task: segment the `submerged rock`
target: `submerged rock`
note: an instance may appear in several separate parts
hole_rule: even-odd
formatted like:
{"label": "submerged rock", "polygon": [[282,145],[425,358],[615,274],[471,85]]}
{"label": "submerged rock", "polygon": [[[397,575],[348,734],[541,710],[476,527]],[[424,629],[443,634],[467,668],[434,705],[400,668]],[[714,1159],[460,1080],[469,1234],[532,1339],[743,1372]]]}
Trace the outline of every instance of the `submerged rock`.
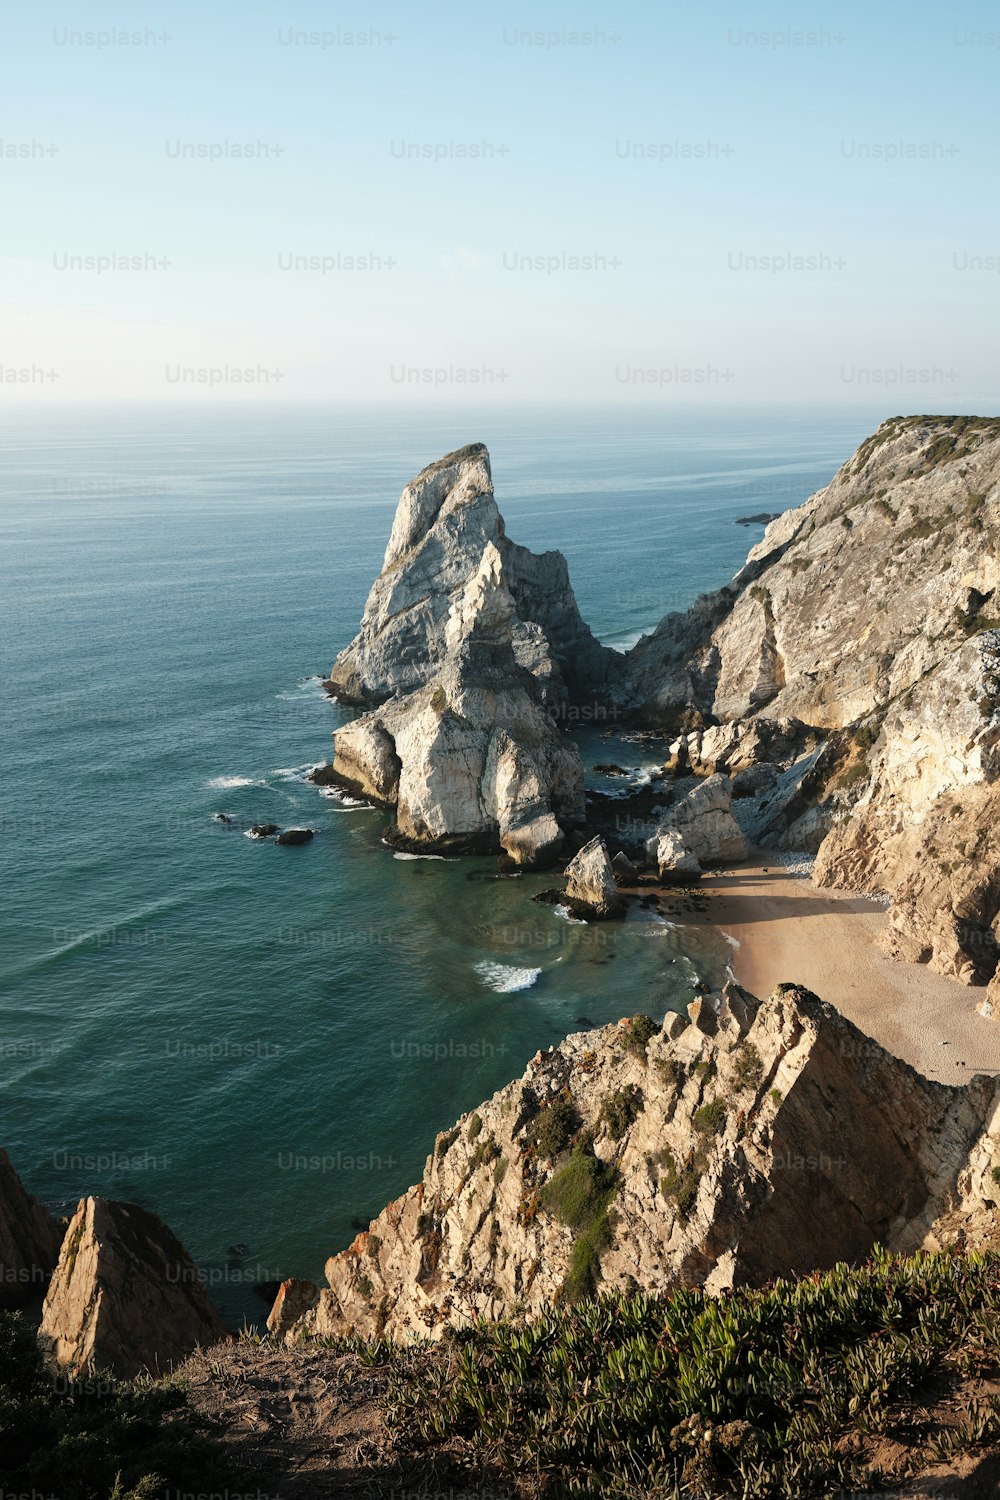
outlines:
{"label": "submerged rock", "polygon": [[705,998],[692,1003],[689,1019],[671,1014],[661,1028],[642,1018],[575,1035],[534,1057],[525,1074],[439,1136],[420,1183],[389,1205],[349,1248],[326,1262],[327,1286],[292,1320],[279,1308],[273,1319],[291,1340],[303,1333],[437,1337],[478,1317],[533,1316],[599,1288],[663,1291],[690,1284],[715,1292],[864,1259],[877,1243],[899,1252],[958,1243],[979,1244],[993,1234],[999,1191],[989,1169],[1000,1151],[1000,1081],[979,1077],[958,1088],[929,1081],[860,1032],[838,1012],[801,988],[783,985],[764,1003],[730,984],[717,1011]]}
{"label": "submerged rock", "polygon": [[279,845],[301,845],[309,842],[315,837],[315,831],[310,828],[290,828],[279,833],[275,843]]}
{"label": "submerged rock", "polygon": [[212,1344],[227,1336],[222,1320],[209,1299],[198,1270],[176,1237],[157,1216],[133,1203],[90,1197],[82,1200],[67,1229],[44,1304],[38,1339],[52,1369],[74,1378],[101,1368],[127,1379],[144,1372],[163,1373],[182,1361],[199,1344]]}
{"label": "submerged rock", "polygon": [[24,1189],[4,1150],[0,1150],[0,1308],[22,1307],[43,1296],[58,1259],[62,1230],[41,1203]]}

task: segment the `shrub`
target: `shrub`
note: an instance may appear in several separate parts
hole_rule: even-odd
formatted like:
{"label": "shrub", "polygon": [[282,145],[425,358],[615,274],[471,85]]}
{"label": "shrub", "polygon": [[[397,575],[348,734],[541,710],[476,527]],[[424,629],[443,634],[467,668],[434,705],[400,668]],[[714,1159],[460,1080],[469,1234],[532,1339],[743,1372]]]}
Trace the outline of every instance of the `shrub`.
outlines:
{"label": "shrub", "polygon": [[501,1155],[497,1161],[494,1170],[494,1181],[496,1186],[499,1187],[505,1177],[509,1164],[507,1158]]}
{"label": "shrub", "polygon": [[858,746],[865,750],[870,749],[878,740],[881,730],[880,720],[870,719],[855,726],[853,730],[853,739]]}
{"label": "shrub", "polygon": [[725,1126],[727,1115],[726,1106],[723,1098],[717,1097],[698,1108],[693,1114],[692,1121],[697,1132],[703,1136],[707,1136],[720,1133]]}
{"label": "shrub", "polygon": [[633,1085],[609,1093],[603,1102],[599,1118],[613,1139],[618,1141],[638,1116],[643,1106],[643,1096],[641,1090]]}
{"label": "shrub", "polygon": [[478,1113],[474,1113],[471,1117],[467,1128],[466,1137],[470,1143],[476,1140],[482,1129],[482,1119]]}
{"label": "shrub", "polygon": [[644,1014],[640,1014],[630,1018],[624,1030],[624,1044],[630,1052],[645,1058],[649,1041],[661,1028],[652,1018]]}
{"label": "shrub", "polygon": [[530,1135],[540,1154],[553,1161],[568,1145],[577,1126],[577,1114],[570,1100],[560,1097],[542,1109],[532,1122]]}
{"label": "shrub", "polygon": [[5,1494],[20,1492],[71,1496],[79,1500],[149,1500],[167,1489],[206,1491],[249,1488],[249,1483],[236,1482],[230,1462],[212,1436],[212,1428],[189,1407],[185,1393],[175,1384],[124,1383],[104,1374],[76,1382],[53,1383],[44,1365],[33,1329],[18,1315],[0,1311],[0,1476]]}
{"label": "shrub", "polygon": [[756,1045],[750,1041],[745,1041],[738,1050],[734,1079],[735,1085],[738,1090],[750,1089],[755,1090],[759,1087],[764,1075],[763,1063]]}
{"label": "shrub", "polygon": [[655,1065],[657,1073],[665,1087],[672,1087],[676,1085],[683,1075],[683,1070],[677,1058],[670,1057],[665,1059],[658,1059]]}
{"label": "shrub", "polygon": [[835,780],[834,787],[841,789],[848,789],[869,775],[869,768],[866,759],[862,758],[842,768]]}
{"label": "shrub", "polygon": [[472,1165],[474,1170],[491,1161],[500,1154],[495,1138],[491,1133],[477,1142],[472,1155]]}
{"label": "shrub", "polygon": [[600,1275],[600,1254],[612,1241],[612,1226],[608,1210],[620,1184],[619,1173],[613,1165],[601,1163],[588,1149],[578,1145],[565,1165],[542,1188],[540,1196],[541,1205],[575,1232],[569,1271],[560,1295],[572,1304],[594,1294]]}
{"label": "shrub", "polygon": [[887,1433],[904,1442],[907,1473],[932,1462],[936,1438],[966,1452],[998,1440],[1000,1410],[983,1398],[969,1420],[960,1420],[963,1369],[995,1379],[999,1368],[1000,1256],[939,1253],[897,1258],[880,1251],[864,1267],[836,1266],[830,1271],[721,1299],[689,1287],[664,1296],[620,1291],[569,1310],[556,1306],[532,1321],[483,1323],[462,1333],[460,1348],[419,1361],[398,1359],[390,1376],[390,1419],[398,1434],[436,1446],[441,1457],[464,1449],[470,1472],[495,1478],[497,1491],[535,1493],[541,1475],[548,1493],[725,1497],[747,1500],[818,1500],[834,1494],[881,1491],[893,1477],[880,1471]]}
{"label": "shrub", "polygon": [[449,1131],[442,1133],[438,1138],[436,1145],[436,1155],[439,1160],[443,1158],[459,1136],[459,1130],[457,1127]]}
{"label": "shrub", "polygon": [[688,1219],[696,1203],[701,1177],[705,1167],[704,1156],[695,1152],[683,1167],[679,1167],[670,1149],[665,1149],[661,1154],[660,1160],[666,1170],[660,1182],[660,1189],[664,1196],[673,1201],[682,1220]]}

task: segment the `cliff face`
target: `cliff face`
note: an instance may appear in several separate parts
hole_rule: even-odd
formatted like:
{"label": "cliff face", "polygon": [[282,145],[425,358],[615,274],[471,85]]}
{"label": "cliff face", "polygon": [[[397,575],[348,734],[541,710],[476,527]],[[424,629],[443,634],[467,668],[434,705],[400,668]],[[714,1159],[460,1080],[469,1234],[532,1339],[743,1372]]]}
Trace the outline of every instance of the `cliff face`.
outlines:
{"label": "cliff face", "polygon": [[396,838],[406,846],[436,850],[503,850],[518,865],[548,860],[560,849],[567,827],[584,822],[583,768],[576,747],[562,735],[542,702],[542,692],[533,674],[517,663],[511,637],[517,614],[499,549],[488,541],[478,566],[452,600],[442,629],[441,658],[429,683],[411,693],[397,696],[335,733],[334,773],[363,794],[396,806]]}
{"label": "cliff face", "polygon": [[473,444],[445,456],[426,468],[402,490],[381,573],[370,591],[358,636],[336,659],[329,678],[334,691],[344,702],[369,705],[418,689],[430,681],[447,654],[447,624],[454,597],[477,571],[488,543],[498,550],[515,609],[510,632],[517,663],[534,675],[549,706],[603,692],[610,666],[621,658],[599,644],[580,616],[569,580],[565,558],[558,551],[537,555],[509,540],[495,499],[488,451],[483,444]]}
{"label": "cliff face", "polygon": [[762,712],[827,729],[847,726],[901,698],[987,621],[1000,576],[997,540],[1000,523],[1000,419],[950,418],[896,418],[882,424],[821,492],[771,523],[731,587],[703,599],[688,615],[670,615],[629,654],[624,674],[630,700],[650,718],[666,723],[689,705],[724,722]]}
{"label": "cliff face", "polygon": [[891,419],[863,444],[824,490],[772,523],[731,586],[701,600],[687,615],[671,615],[630,654],[624,674],[624,701],[647,719],[680,729],[674,756],[701,773],[773,763],[781,773],[747,811],[747,831],[761,843],[819,850],[814,878],[821,884],[887,892],[893,903],[884,943],[890,953],[968,982],[985,984],[997,969],[1000,853],[989,831],[999,816],[1000,730],[1000,419],[928,418]]}
{"label": "cliff face", "polygon": [[479,1316],[531,1315],[600,1287],[660,1290],[687,1284],[721,1290],[863,1257],[877,1241],[900,1251],[949,1240],[970,1224],[986,1236],[1000,1192],[990,1170],[1000,1154],[997,1084],[981,1077],[959,1088],[931,1082],[885,1052],[817,997],[787,985],[763,1004],[730,985],[719,1014],[697,1001],[690,1021],[671,1015],[661,1030],[642,1018],[569,1037],[557,1048],[537,1055],[523,1076],[438,1138],[421,1182],[385,1210],[348,1250],[329,1259],[323,1292],[292,1282],[271,1316],[277,1332],[433,1335]]}
{"label": "cliff face", "polygon": [[0,1308],[21,1307],[42,1296],[57,1262],[62,1231],[48,1212],[37,1199],[25,1191],[4,1150],[0,1149]]}

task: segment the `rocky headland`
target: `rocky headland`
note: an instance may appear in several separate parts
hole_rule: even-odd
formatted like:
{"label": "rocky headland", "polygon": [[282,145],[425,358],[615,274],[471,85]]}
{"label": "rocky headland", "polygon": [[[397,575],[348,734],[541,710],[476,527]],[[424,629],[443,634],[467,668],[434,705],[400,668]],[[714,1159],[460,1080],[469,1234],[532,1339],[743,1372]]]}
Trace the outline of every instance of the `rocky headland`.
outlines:
{"label": "rocky headland", "polygon": [[[369,710],[336,734],[333,764],[320,773],[394,811],[388,841],[413,850],[498,852],[521,867],[563,863],[594,837],[603,837],[612,866],[618,857],[667,882],[696,879],[699,869],[739,862],[750,845],[809,854],[817,885],[886,895],[891,909],[880,940],[888,953],[966,984],[989,987],[997,971],[1000,858],[993,838],[1000,757],[1000,552],[1000,418],[928,417],[890,418],[805,505],[771,520],[736,578],[683,613],[670,614],[625,656],[600,646],[579,616],[562,554],[535,555],[509,541],[496,502],[487,450],[474,444],[430,465],[402,491],[382,573],[372,587],[359,634],[335,661],[329,684],[340,700]],[[576,722],[642,727],[667,739],[661,776],[621,797],[587,788],[571,729]],[[985,996],[985,1013],[1000,1005],[996,984]]]}

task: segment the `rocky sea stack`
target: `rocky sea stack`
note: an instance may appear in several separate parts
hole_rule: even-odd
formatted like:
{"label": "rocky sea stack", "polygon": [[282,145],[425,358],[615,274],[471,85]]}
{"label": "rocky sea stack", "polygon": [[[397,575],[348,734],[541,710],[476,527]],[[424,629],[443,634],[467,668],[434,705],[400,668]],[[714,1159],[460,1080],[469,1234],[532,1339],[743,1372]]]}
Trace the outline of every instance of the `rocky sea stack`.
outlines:
{"label": "rocky sea stack", "polygon": [[571,704],[602,693],[614,654],[599,645],[579,616],[561,553],[538,556],[508,541],[493,493],[488,454],[483,445],[471,445],[426,468],[402,493],[381,576],[372,587],[359,636],[338,658],[331,672],[330,689],[346,702],[378,705],[336,734],[333,774],[350,789],[396,809],[391,841],[405,849],[444,852],[503,852],[517,866],[552,862],[573,830],[584,825],[583,770],[576,747],[559,726]]}

